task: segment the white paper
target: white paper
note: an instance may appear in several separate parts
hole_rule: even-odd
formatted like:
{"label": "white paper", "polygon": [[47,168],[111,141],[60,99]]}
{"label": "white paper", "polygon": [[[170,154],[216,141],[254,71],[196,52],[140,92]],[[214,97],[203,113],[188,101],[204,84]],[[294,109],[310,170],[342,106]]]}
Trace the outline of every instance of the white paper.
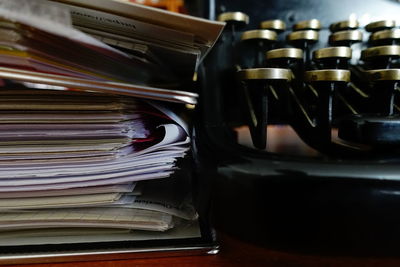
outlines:
{"label": "white paper", "polygon": [[9,198],[23,198],[36,197],[59,196],[71,196],[87,194],[88,195],[92,194],[109,193],[132,193],[135,189],[136,183],[132,183],[128,184],[119,184],[113,185],[99,186],[80,188],[76,188],[56,190],[51,190],[29,191],[14,191],[0,192],[0,199]]}
{"label": "white paper", "polygon": [[[33,1],[29,0],[14,0],[10,1],[0,1],[0,17],[25,24],[52,34],[60,36],[90,45],[111,51],[120,55],[125,56],[122,52],[112,48],[97,40],[71,27],[71,22],[68,10],[54,5],[49,5],[49,2],[37,0]],[[59,20],[61,16],[63,20]]]}

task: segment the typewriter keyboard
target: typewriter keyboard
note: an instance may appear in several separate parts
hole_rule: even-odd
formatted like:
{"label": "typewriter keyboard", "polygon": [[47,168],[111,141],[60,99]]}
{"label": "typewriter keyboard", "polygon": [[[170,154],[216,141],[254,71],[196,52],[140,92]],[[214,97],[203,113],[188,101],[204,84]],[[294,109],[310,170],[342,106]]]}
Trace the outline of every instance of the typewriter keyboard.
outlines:
{"label": "typewriter keyboard", "polygon": [[222,87],[229,110],[235,105],[235,111],[227,111],[227,121],[239,121],[248,126],[254,148],[265,149],[270,141],[267,130],[270,125],[289,125],[301,140],[310,147],[323,154],[345,156],[362,156],[396,151],[400,146],[400,30],[394,20],[373,21],[363,25],[355,18],[333,22],[329,25],[323,25],[317,18],[295,22],[289,29],[284,21],[276,19],[260,21],[258,29],[248,29],[249,16],[241,12],[226,12],[219,15],[217,19],[226,22],[227,26],[217,46],[220,54],[222,49],[225,64],[222,68],[222,79],[229,81]]}

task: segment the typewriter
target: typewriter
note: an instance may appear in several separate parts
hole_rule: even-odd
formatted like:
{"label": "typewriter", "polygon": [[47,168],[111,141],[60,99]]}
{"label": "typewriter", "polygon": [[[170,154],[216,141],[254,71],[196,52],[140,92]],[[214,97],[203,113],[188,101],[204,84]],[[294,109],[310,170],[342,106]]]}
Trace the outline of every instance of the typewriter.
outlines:
{"label": "typewriter", "polygon": [[58,257],[57,261],[81,259],[81,255],[90,256],[86,259],[99,259],[105,254],[110,254],[109,258],[133,257],[128,253],[140,251],[139,257],[157,257],[161,255],[181,255],[185,253],[215,254],[219,251],[212,228],[263,245],[292,250],[356,253],[396,253],[397,241],[400,237],[398,212],[400,204],[400,105],[399,101],[400,65],[400,31],[396,20],[400,10],[400,2],[386,0],[320,1],[312,0],[262,1],[212,0],[206,1],[187,1],[189,14],[226,22],[226,26],[219,40],[197,70],[197,83],[184,86],[187,90],[197,92],[200,96],[197,106],[170,105],[173,110],[184,113],[192,122],[190,131],[192,143],[190,156],[182,162],[182,176],[189,178],[201,228],[197,238],[159,239],[134,242],[125,240],[59,245],[42,244],[7,248],[5,262],[43,261],[40,257]]}
{"label": "typewriter", "polygon": [[200,70],[200,108],[194,133],[194,150],[199,180],[208,188],[213,188],[211,206],[213,221],[217,228],[245,239],[265,245],[290,249],[353,252],[367,251],[387,252],[394,248],[399,237],[400,171],[400,106],[399,102],[400,62],[400,31],[396,23],[400,6],[399,2],[374,0],[366,1],[228,1],[210,1],[200,9],[205,17],[226,22],[225,30]]}

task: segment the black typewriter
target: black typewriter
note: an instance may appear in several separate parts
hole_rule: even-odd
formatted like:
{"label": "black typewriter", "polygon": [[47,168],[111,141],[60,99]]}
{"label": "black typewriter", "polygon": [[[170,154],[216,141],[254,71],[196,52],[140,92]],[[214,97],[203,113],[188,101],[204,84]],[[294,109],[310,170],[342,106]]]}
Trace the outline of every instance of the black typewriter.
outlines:
{"label": "black typewriter", "polygon": [[400,232],[400,64],[400,31],[396,20],[400,11],[400,3],[396,1],[373,0],[365,1],[294,1],[231,1],[217,0],[202,5],[203,17],[227,22],[224,32],[199,72],[200,82],[200,107],[194,134],[194,154],[201,188],[214,188],[211,204],[213,220],[217,228],[255,242],[275,247],[308,250],[355,252],[365,251],[384,252],[395,251]]}

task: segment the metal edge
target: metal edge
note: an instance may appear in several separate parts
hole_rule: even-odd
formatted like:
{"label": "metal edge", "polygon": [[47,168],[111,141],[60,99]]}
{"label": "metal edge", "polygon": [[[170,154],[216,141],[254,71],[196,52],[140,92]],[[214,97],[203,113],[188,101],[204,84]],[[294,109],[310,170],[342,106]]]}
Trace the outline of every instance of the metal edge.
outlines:
{"label": "metal edge", "polygon": [[152,87],[122,83],[103,81],[94,81],[85,79],[49,74],[12,69],[8,68],[0,67],[0,78],[36,83],[46,84],[73,88],[82,90],[124,95],[129,96],[146,98],[156,100],[180,103],[189,104],[197,104],[198,94],[194,93],[181,91],[164,89]]}
{"label": "metal edge", "polygon": [[286,26],[285,22],[281,20],[276,19],[274,20],[269,20],[263,21],[260,23],[260,27],[263,29],[273,30],[275,31],[282,32],[286,30]]}
{"label": "metal edge", "polygon": [[317,59],[332,58],[346,58],[350,59],[352,56],[352,49],[348,47],[338,46],[340,47],[332,47],[322,48],[314,51],[313,54],[313,58]]}
{"label": "metal edge", "polygon": [[261,29],[257,30],[251,30],[243,32],[242,37],[241,35],[241,40],[244,41],[258,39],[273,41],[276,41],[277,39],[277,33],[274,31],[266,29]]}
{"label": "metal edge", "polygon": [[348,70],[328,69],[324,70],[318,70],[306,71],[305,74],[305,80],[308,82],[316,82],[321,81],[321,82],[325,81],[330,82],[328,81],[336,82],[334,81],[343,82],[349,82],[350,80],[350,71]]}
{"label": "metal edge", "polygon": [[321,23],[319,20],[315,19],[310,19],[312,20],[306,20],[298,22],[292,26],[294,31],[309,30],[315,30],[317,31],[321,29]]}
{"label": "metal edge", "polygon": [[371,58],[382,56],[400,56],[400,46],[398,45],[388,45],[386,46],[379,46],[371,47],[361,51],[361,60],[365,60]]}
{"label": "metal edge", "polygon": [[286,36],[287,41],[291,42],[292,41],[310,40],[311,41],[318,41],[319,37],[319,35],[318,31],[312,30],[304,30],[300,31],[296,31],[292,32]]}
{"label": "metal edge", "polygon": [[329,36],[329,40],[330,42],[347,41],[351,41],[355,42],[356,41],[361,42],[363,39],[363,33],[359,30],[347,30],[343,31],[338,31],[333,33]]}
{"label": "metal edge", "polygon": [[203,246],[173,247],[138,248],[114,249],[107,250],[77,251],[42,252],[40,253],[27,253],[5,254],[0,255],[0,264],[17,264],[61,262],[93,261],[106,260],[140,259],[153,258],[185,256],[206,255],[213,255],[219,253],[219,244],[211,244]]}
{"label": "metal edge", "polygon": [[299,59],[303,59],[303,50],[302,50],[298,48],[278,48],[280,49],[275,49],[267,51],[266,54],[266,58],[268,59],[287,58]]}
{"label": "metal edge", "polygon": [[380,20],[382,21],[378,21],[372,22],[366,25],[365,28],[366,31],[371,32],[375,31],[376,29],[387,28],[392,28],[396,27],[396,21],[392,20]]}
{"label": "metal edge", "polygon": [[246,14],[242,12],[224,12],[226,13],[221,13],[217,18],[218,21],[225,22],[232,21],[239,22],[243,22],[244,24],[248,24],[249,22],[249,16]]}
{"label": "metal edge", "polygon": [[340,31],[353,29],[354,30],[358,28],[359,28],[359,21],[358,21],[354,19],[349,19],[351,20],[347,20],[336,22],[337,23],[332,23],[329,28],[331,32],[335,32]]}
{"label": "metal edge", "polygon": [[243,69],[238,71],[237,73],[237,77],[242,80],[291,80],[292,76],[292,73],[290,69],[276,68],[256,68],[254,69]]}
{"label": "metal edge", "polygon": [[372,70],[366,71],[367,76],[368,74],[368,79],[371,81],[400,81],[400,69],[378,69],[376,70]]}

